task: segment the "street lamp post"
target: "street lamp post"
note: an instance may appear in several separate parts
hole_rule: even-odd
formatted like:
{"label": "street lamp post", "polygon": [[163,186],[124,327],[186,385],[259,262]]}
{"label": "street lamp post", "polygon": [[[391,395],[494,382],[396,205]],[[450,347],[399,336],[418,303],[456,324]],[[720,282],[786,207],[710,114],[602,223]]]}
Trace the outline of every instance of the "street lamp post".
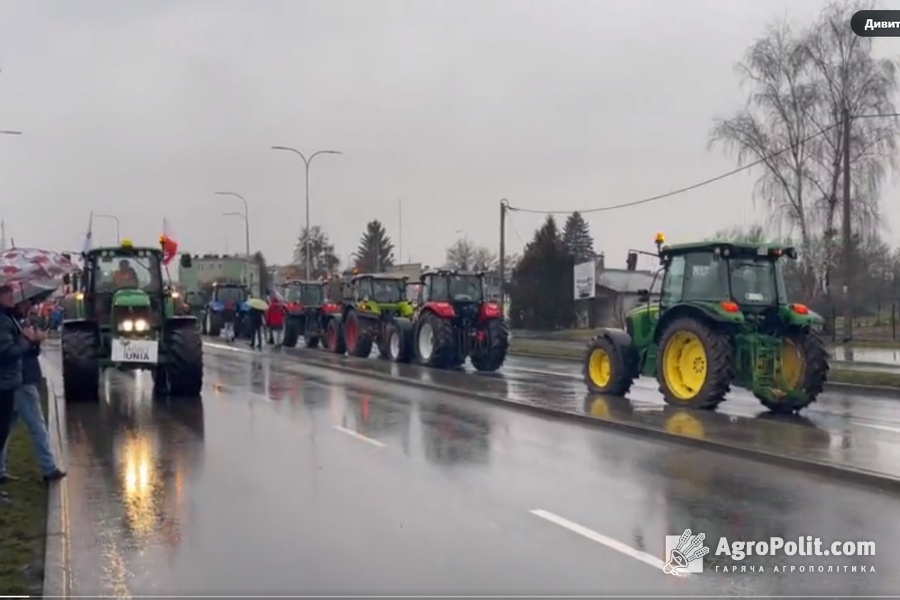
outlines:
{"label": "street lamp post", "polygon": [[303,161],[305,165],[305,266],[305,276],[306,280],[311,280],[311,255],[310,257],[311,244],[309,232],[310,230],[310,209],[309,178],[310,166],[314,158],[319,155],[326,154],[338,155],[343,153],[339,151],[327,150],[317,151],[311,154],[307,160],[304,154],[294,148],[285,146],[272,146],[272,150],[280,150],[292,152],[299,156]]}
{"label": "street lamp post", "polygon": [[120,232],[120,221],[118,217],[114,215],[110,214],[96,214],[95,217],[100,218],[105,218],[110,219],[114,221],[116,226],[116,233],[117,245],[121,243]]}
{"label": "street lamp post", "polygon": [[250,241],[249,218],[249,209],[248,204],[245,198],[239,194],[228,191],[216,191],[215,195],[231,196],[239,198],[243,202],[244,208],[244,213],[225,213],[226,216],[238,216],[244,219],[245,225],[245,246],[246,270],[248,285],[252,290],[251,269]]}

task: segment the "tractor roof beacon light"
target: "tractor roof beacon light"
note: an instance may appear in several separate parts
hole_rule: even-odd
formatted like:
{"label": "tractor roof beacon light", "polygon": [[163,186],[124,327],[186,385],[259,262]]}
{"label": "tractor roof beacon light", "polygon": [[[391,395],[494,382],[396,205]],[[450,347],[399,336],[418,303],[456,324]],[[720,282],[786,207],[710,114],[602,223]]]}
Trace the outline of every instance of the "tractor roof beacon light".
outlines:
{"label": "tractor roof beacon light", "polygon": [[124,248],[133,248],[133,243],[130,239],[126,238],[121,241],[121,247]]}
{"label": "tractor roof beacon light", "polygon": [[657,247],[658,252],[661,249],[665,242],[665,237],[663,233],[662,232],[658,232],[655,237],[655,244]]}

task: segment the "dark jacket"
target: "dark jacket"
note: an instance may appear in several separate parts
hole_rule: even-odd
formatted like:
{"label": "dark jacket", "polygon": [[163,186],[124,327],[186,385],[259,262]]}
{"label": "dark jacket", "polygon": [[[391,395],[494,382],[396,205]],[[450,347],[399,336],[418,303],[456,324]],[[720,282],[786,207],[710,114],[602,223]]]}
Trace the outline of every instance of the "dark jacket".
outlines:
{"label": "dark jacket", "polygon": [[43,377],[42,370],[39,359],[41,352],[41,348],[40,343],[30,343],[28,348],[22,358],[22,381],[23,385],[37,385],[41,384]]}
{"label": "dark jacket", "polygon": [[0,311],[0,390],[17,390],[22,384],[23,369],[22,362],[23,356],[30,350],[31,344],[22,334],[22,330],[16,318],[8,311]]}
{"label": "dark jacket", "polygon": [[259,328],[263,325],[265,313],[263,311],[254,308],[249,311],[248,318],[250,325],[255,329]]}

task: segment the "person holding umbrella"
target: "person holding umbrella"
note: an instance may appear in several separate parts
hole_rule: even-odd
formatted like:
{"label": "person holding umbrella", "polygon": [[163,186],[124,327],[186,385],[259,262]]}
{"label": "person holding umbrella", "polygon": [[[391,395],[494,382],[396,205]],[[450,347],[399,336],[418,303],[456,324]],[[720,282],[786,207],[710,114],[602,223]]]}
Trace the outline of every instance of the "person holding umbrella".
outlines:
{"label": "person holding umbrella", "polygon": [[[22,357],[22,384],[15,392],[15,409],[9,428],[10,432],[20,417],[29,431],[45,482],[56,481],[66,476],[65,472],[58,467],[50,447],[48,433],[41,403],[40,385],[44,382],[39,357],[41,350],[40,344],[48,335],[44,332],[37,332],[36,339],[30,339],[29,347]],[[32,308],[52,294],[54,290],[28,285],[22,287],[21,295],[16,293],[19,297],[15,309],[18,317],[24,321]],[[6,471],[6,463],[8,444],[8,438],[6,444],[0,448],[0,484],[16,478]]]}
{"label": "person holding umbrella", "polygon": [[247,301],[248,312],[246,317],[250,336],[250,347],[262,350],[263,344],[263,334],[262,330],[264,323],[266,311],[268,310],[269,306],[266,302],[259,298],[252,298]]}

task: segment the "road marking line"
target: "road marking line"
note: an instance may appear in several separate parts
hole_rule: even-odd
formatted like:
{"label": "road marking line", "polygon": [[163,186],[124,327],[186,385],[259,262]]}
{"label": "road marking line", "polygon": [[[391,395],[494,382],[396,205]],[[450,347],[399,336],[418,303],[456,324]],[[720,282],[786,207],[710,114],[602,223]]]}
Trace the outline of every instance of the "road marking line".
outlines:
{"label": "road marking line", "polygon": [[[666,563],[657,557],[639,550],[578,524],[543,509],[533,509],[530,513],[593,541],[662,571]],[[681,573],[682,577],[687,575]]]}
{"label": "road marking line", "polygon": [[340,426],[335,425],[334,429],[340,432],[375,446],[385,448],[386,444],[372,438],[366,436],[350,429]]}
{"label": "road marking line", "polygon": [[878,430],[887,431],[895,433],[900,433],[900,428],[892,427],[888,426],[878,425],[856,422],[856,425],[870,428]]}
{"label": "road marking line", "polygon": [[253,350],[244,348],[236,347],[228,345],[209,342],[204,341],[203,345],[218,349],[228,350],[230,351],[242,353],[253,354],[259,354],[258,352]]}

